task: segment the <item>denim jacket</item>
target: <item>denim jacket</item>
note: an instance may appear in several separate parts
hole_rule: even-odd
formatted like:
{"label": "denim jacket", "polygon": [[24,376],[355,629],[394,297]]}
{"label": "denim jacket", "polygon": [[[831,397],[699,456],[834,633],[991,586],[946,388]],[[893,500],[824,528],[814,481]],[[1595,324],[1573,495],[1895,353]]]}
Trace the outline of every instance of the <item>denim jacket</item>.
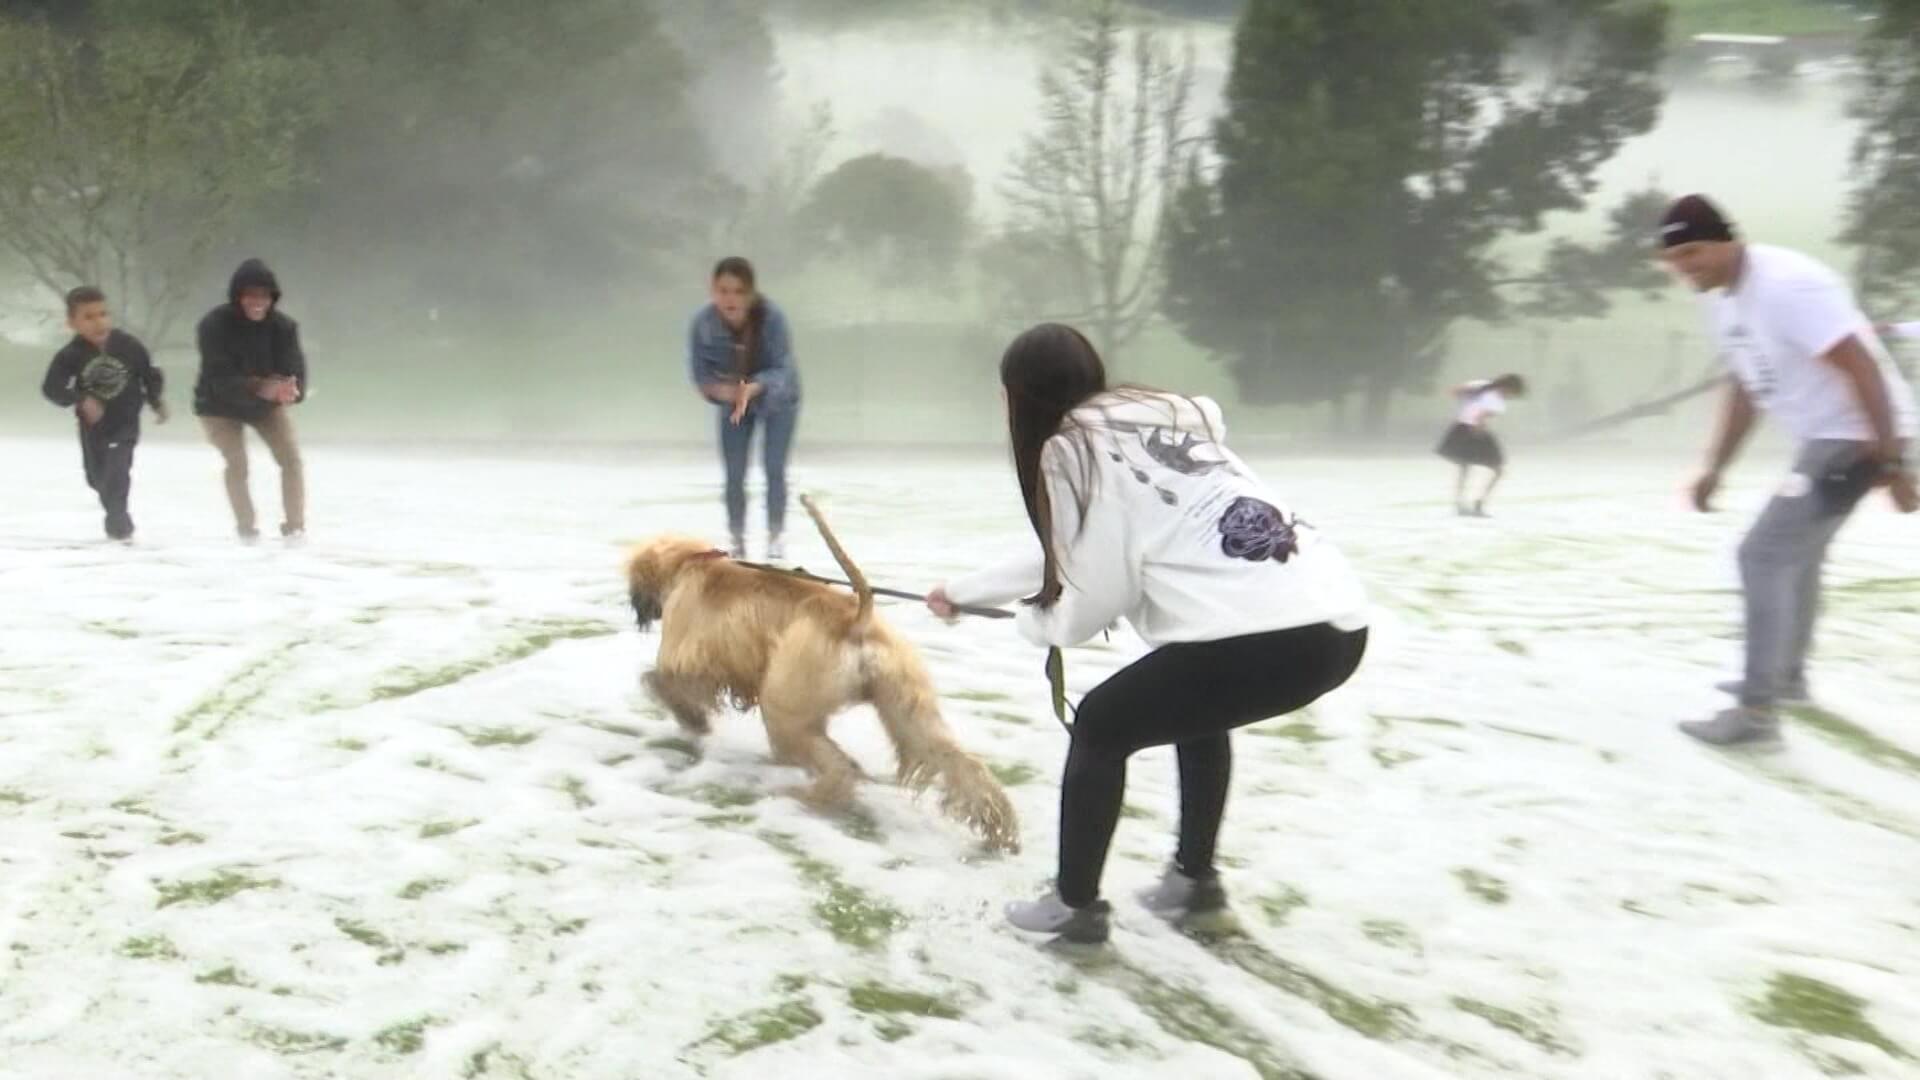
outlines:
{"label": "denim jacket", "polygon": [[[751,372],[747,380],[760,384],[763,390],[754,407],[776,412],[797,408],[800,396],[800,385],[794,362],[790,333],[784,313],[770,300],[763,299],[765,317],[756,346],[756,355],[748,365]],[[738,378],[735,367],[733,334],[713,306],[708,303],[693,317],[689,330],[689,373],[696,388],[707,384],[731,382]]]}

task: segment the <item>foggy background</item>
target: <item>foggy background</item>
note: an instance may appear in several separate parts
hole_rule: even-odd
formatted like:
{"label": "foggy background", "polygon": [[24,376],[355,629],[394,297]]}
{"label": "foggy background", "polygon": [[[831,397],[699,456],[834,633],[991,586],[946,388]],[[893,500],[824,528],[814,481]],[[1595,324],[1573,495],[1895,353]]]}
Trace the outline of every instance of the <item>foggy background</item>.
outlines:
{"label": "foggy background", "polygon": [[[1049,312],[1007,267],[1017,158],[1044,126],[1042,77],[1065,74],[1083,10],[1072,2],[812,0],[607,0],[500,11],[446,2],[396,10],[372,0],[309,6],[278,0],[236,6],[203,0],[11,2],[0,13],[15,28],[43,19],[75,41],[126,33],[142,54],[176,47],[201,59],[232,47],[260,68],[238,92],[257,111],[228,143],[250,149],[228,177],[245,204],[194,257],[166,329],[107,279],[119,321],[158,351],[181,421],[148,437],[191,438],[192,324],[223,297],[232,265],[257,254],[277,270],[307,349],[315,394],[297,416],[310,439],[706,444],[713,418],[685,382],[685,333],[718,256],[743,253],[759,265],[762,290],[789,312],[805,391],[801,445],[888,443],[993,445],[1000,437],[995,365],[1009,336]],[[1546,214],[1541,232],[1500,237],[1492,251],[1526,264],[1556,240],[1598,242],[1612,204],[1639,189],[1711,192],[1752,238],[1803,248],[1850,272],[1854,255],[1840,244],[1856,127],[1848,112],[1858,11],[1813,0],[1676,4],[1656,123],[1598,165],[1586,208]],[[1700,380],[1712,362],[1691,297],[1670,283],[1653,294],[1615,292],[1605,317],[1455,321],[1437,371],[1409,377],[1376,425],[1360,424],[1347,404],[1247,404],[1230,365],[1157,311],[1110,361],[1118,377],[1221,398],[1240,439],[1410,448],[1435,437],[1450,413],[1446,383],[1512,369],[1529,375],[1536,393],[1506,424],[1523,443]],[[65,334],[57,299],[11,251],[0,254],[1,423],[9,434],[63,433],[70,419],[38,400],[37,381]],[[1202,164],[1231,69],[1238,2],[1168,2],[1120,9],[1128,35],[1146,27],[1176,60],[1190,48],[1193,74],[1184,123]],[[1698,441],[1702,401],[1593,437],[1598,447]],[[1687,40],[1698,31],[1793,32],[1786,49],[1698,47]],[[832,187],[841,166],[878,153],[894,173]],[[33,113],[32,88],[9,81],[9,116]],[[1346,361],[1337,338],[1314,347],[1326,366]],[[1259,282],[1228,303],[1265,304]],[[279,157],[250,153],[276,139]]]}

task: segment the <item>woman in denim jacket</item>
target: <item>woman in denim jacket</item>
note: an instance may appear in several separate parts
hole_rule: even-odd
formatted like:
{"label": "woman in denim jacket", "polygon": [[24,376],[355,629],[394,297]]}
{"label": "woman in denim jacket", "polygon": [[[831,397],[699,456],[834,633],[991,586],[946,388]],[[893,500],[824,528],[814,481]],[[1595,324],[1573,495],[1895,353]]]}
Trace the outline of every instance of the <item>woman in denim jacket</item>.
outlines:
{"label": "woman in denim jacket", "polygon": [[730,257],[718,262],[711,279],[711,301],[694,316],[689,333],[690,376],[702,395],[714,405],[725,472],[725,497],[733,558],[746,557],[746,473],[754,430],[764,424],[763,459],[767,485],[768,559],[784,559],[783,530],[787,500],[786,466],[798,418],[800,390],[787,320],[777,305],[757,292],[754,268],[745,258]]}

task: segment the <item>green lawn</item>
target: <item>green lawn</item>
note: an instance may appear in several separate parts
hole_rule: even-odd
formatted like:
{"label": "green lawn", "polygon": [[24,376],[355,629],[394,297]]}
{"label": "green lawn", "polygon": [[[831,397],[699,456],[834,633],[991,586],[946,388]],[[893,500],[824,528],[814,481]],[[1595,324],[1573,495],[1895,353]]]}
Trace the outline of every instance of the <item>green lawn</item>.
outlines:
{"label": "green lawn", "polygon": [[1819,0],[1668,0],[1673,10],[1675,38],[1683,38],[1703,32],[1790,35],[1808,35],[1848,33],[1860,28],[1859,14],[1867,5],[1851,6]]}

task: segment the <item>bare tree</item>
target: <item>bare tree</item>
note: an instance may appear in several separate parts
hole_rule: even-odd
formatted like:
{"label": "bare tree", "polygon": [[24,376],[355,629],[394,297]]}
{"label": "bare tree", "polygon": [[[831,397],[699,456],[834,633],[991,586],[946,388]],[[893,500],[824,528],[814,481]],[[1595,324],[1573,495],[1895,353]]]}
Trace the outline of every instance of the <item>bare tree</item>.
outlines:
{"label": "bare tree", "polygon": [[82,37],[35,19],[0,19],[0,138],[0,244],[13,252],[38,282],[57,293],[83,282],[106,287],[128,319],[157,345],[166,345],[194,279],[245,214],[295,182],[294,142],[301,129],[297,62],[281,59],[249,28],[234,5],[201,37],[151,25],[114,26]]}
{"label": "bare tree", "polygon": [[1168,206],[1198,142],[1190,133],[1188,111],[1195,74],[1191,46],[1176,54],[1152,29],[1125,27],[1117,0],[1092,0],[1084,19],[1075,29],[1067,65],[1041,77],[1042,123],[1017,156],[1005,189],[1011,212],[1008,230],[988,251],[984,265],[998,283],[1001,306],[1023,319],[1044,318],[1081,325],[1108,356],[1122,352],[1157,317],[1164,279],[1162,253]]}

